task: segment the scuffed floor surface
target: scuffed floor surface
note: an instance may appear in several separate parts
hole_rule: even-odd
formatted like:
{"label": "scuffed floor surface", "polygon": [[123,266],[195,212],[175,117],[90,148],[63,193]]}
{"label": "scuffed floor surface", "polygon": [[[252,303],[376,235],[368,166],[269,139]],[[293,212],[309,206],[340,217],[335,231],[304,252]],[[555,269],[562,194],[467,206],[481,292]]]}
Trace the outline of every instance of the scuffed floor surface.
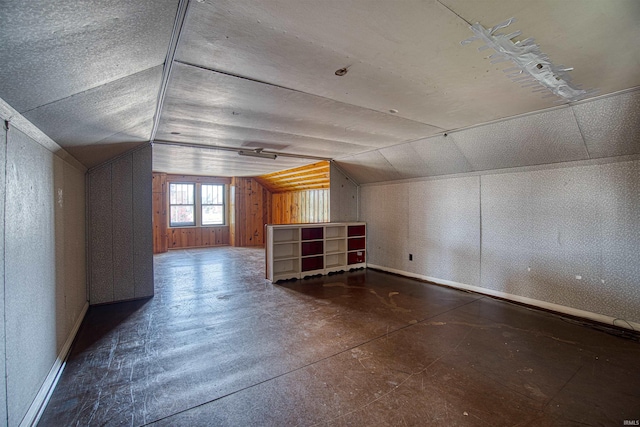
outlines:
{"label": "scuffed floor surface", "polygon": [[175,251],[155,256],[156,296],[150,300],[91,307],[75,342],[65,370],[39,425],[49,426],[101,425],[214,426],[497,426],[600,425],[615,426],[640,419],[640,343],[636,339],[621,338],[551,314],[468,293],[369,270],[273,285],[264,278],[264,250],[229,247]]}

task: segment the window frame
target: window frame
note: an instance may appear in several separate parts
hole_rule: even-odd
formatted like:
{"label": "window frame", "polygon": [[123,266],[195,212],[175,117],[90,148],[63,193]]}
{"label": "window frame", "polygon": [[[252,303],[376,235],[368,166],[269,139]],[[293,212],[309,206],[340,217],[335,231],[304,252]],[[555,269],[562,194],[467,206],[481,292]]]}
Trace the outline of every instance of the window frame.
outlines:
{"label": "window frame", "polygon": [[[227,198],[228,199],[229,184],[222,182],[202,182],[186,180],[177,180],[168,182],[166,189],[168,195],[167,200],[168,213],[167,218],[168,228],[196,228],[219,227],[228,226]],[[189,184],[194,186],[194,205],[184,204],[171,204],[171,185]],[[178,223],[172,224],[171,217],[171,206],[194,206],[194,224]],[[202,185],[212,185],[222,187],[222,204],[202,204]],[[203,206],[219,206],[222,205],[223,220],[223,224],[202,224]]]}
{"label": "window frame", "polygon": [[[190,182],[171,182],[168,187],[168,191],[169,213],[168,217],[169,223],[169,227],[173,228],[186,227],[196,227],[198,222],[197,221],[197,187],[196,183]],[[192,197],[194,202],[190,204],[180,203],[171,203],[171,187],[174,185],[193,185],[193,191]],[[193,223],[184,223],[180,222],[174,223],[172,220],[172,206],[193,206]]]}
{"label": "window frame", "polygon": [[[225,195],[226,191],[226,187],[224,184],[214,183],[199,183],[200,192],[199,190],[200,222],[200,227],[209,227],[222,226],[226,225],[226,199]],[[218,224],[204,224],[204,210],[205,206],[222,206],[222,223]],[[220,193],[221,195],[221,203],[211,204],[204,204],[202,198],[203,186],[208,186],[221,187]]]}

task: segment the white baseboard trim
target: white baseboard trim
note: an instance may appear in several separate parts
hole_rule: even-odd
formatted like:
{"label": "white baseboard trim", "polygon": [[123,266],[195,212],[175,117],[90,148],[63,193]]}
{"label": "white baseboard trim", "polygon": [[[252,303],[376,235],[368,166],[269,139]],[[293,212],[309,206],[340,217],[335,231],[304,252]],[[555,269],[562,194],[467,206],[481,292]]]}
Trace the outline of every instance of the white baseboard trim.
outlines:
{"label": "white baseboard trim", "polygon": [[89,306],[89,302],[86,302],[75,324],[60,351],[50,371],[20,424],[20,427],[31,427],[37,425],[64,369],[71,346],[83,321]]}
{"label": "white baseboard trim", "polygon": [[471,291],[477,293],[501,298],[561,313],[623,328],[636,331],[640,331],[640,323],[591,312],[557,304],[508,293],[471,285],[423,275],[373,264],[367,262],[367,267],[412,278],[418,279],[459,289]]}

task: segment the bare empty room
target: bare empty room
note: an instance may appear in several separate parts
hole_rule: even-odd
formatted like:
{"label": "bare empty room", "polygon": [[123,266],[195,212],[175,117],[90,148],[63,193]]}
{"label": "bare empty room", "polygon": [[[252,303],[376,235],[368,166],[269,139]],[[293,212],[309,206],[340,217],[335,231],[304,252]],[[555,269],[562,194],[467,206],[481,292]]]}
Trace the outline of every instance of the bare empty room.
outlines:
{"label": "bare empty room", "polygon": [[0,205],[0,311],[0,425],[265,426],[593,426],[640,425],[640,75],[640,2],[633,0],[320,0],[86,0],[9,1],[2,3],[0,34]]}

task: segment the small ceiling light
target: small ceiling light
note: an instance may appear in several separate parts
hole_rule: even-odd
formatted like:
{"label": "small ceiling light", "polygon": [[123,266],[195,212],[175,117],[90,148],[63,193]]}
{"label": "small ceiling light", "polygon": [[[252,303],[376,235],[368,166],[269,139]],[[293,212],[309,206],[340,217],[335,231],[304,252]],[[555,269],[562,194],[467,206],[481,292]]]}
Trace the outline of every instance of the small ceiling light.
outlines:
{"label": "small ceiling light", "polygon": [[[512,39],[522,34],[520,30],[509,34],[496,34],[497,30],[505,28],[515,21],[514,17],[489,29],[485,29],[481,24],[476,23],[469,27],[475,35],[461,42],[464,46],[478,40],[486,43],[477,50],[494,49],[495,53],[489,56],[492,64],[508,61],[512,61],[516,66],[503,70],[516,83],[533,83],[533,86],[541,85],[556,95],[570,101],[577,101],[595,93],[596,91],[583,90],[571,85],[570,76],[566,73],[574,68],[554,65],[546,54],[542,53],[538,45],[534,43],[534,39],[528,38],[522,41],[513,42]],[[526,84],[522,87],[531,86]]]}
{"label": "small ceiling light", "polygon": [[256,149],[252,151],[246,151],[244,150],[238,151],[238,154],[242,156],[248,156],[253,157],[266,158],[274,160],[277,158],[277,155],[273,153],[267,153],[263,152],[263,149]]}
{"label": "small ceiling light", "polygon": [[348,71],[348,67],[343,67],[343,68],[336,70],[335,73],[336,76],[342,76],[346,75]]}
{"label": "small ceiling light", "polygon": [[396,109],[390,109],[389,112],[393,114],[399,113],[398,112],[398,110]]}

